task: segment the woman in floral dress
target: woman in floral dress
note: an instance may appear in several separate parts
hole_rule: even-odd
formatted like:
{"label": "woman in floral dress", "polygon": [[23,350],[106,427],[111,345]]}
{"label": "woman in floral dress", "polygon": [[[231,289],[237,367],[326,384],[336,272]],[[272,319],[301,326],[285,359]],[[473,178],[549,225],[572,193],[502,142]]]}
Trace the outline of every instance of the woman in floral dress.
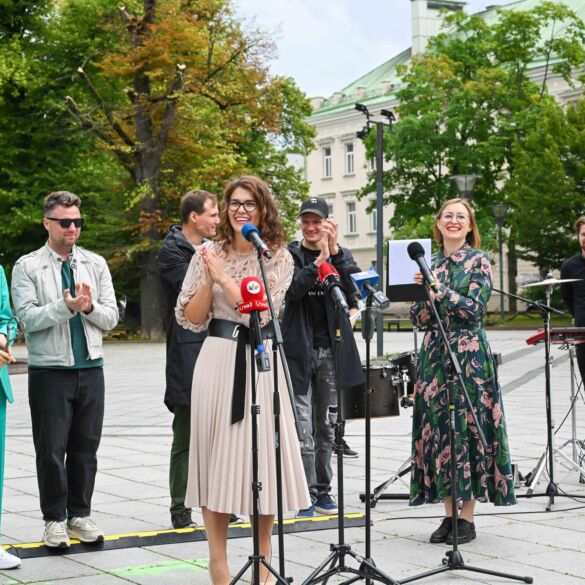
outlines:
{"label": "woman in floral dress", "polygon": [[[433,259],[432,268],[438,285],[437,292],[431,293],[448,336],[450,347],[457,355],[469,397],[487,442],[487,451],[483,448],[464,396],[456,387],[456,419],[457,494],[461,507],[458,523],[458,544],[475,539],[474,510],[476,501],[489,501],[497,505],[510,505],[515,503],[511,463],[501,394],[492,353],[484,330],[483,319],[492,290],[492,275],[490,262],[486,253],[479,249],[480,238],[472,209],[467,201],[457,198],[445,202],[436,217],[434,238],[440,249]],[[415,390],[413,421],[410,505],[444,501],[445,517],[440,526],[431,536],[430,542],[453,542],[452,525],[450,442],[449,434],[448,357],[427,301],[415,303],[411,309],[411,320],[418,327],[426,329],[418,360],[418,377]],[[416,283],[424,283],[419,271],[415,276]]]}

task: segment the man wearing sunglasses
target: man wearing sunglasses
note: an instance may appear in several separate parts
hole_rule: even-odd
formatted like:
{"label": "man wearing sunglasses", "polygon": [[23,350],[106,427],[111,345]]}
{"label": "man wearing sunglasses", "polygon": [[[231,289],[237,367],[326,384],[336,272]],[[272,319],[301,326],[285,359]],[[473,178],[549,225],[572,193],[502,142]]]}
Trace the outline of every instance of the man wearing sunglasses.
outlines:
{"label": "man wearing sunglasses", "polygon": [[118,313],[110,272],[104,258],[76,245],[83,223],[80,213],[81,199],[72,193],[61,191],[49,194],[45,199],[43,224],[48,234],[48,240],[43,247],[19,259],[14,266],[12,278],[12,295],[16,315],[23,322],[29,358],[28,386],[41,508],[45,525],[43,540],[50,548],[68,548],[70,537],[86,542],[103,542],[104,534],[89,517],[97,467],[97,451],[101,437],[104,411],[104,390],[102,334],[117,325]]}

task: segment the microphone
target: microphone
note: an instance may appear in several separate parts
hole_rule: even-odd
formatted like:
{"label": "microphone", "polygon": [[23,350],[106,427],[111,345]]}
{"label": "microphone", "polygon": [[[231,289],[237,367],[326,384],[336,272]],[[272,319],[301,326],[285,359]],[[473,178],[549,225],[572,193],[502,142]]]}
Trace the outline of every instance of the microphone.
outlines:
{"label": "microphone", "polygon": [[407,250],[409,256],[418,266],[423,276],[423,278],[430,288],[432,288],[434,292],[438,292],[438,285],[424,257],[424,250],[421,244],[417,241],[413,241],[408,245]]}
{"label": "microphone", "polygon": [[243,279],[240,286],[240,292],[242,297],[242,301],[239,305],[239,311],[243,314],[251,314],[253,311],[260,312],[268,310],[268,305],[263,285],[261,281],[256,276],[248,276]]}
{"label": "microphone", "polygon": [[248,276],[243,279],[240,286],[240,292],[242,297],[242,301],[239,305],[239,311],[243,314],[250,314],[250,329],[254,338],[253,342],[256,347],[257,352],[256,357],[256,364],[259,372],[266,372],[271,370],[269,357],[265,350],[262,338],[260,327],[259,313],[268,310],[268,304],[262,282],[256,276]]}
{"label": "microphone", "polygon": [[349,314],[349,309],[340,281],[339,273],[337,271],[330,263],[324,262],[318,267],[318,277],[320,282],[330,293],[337,308],[342,310],[347,314]]}
{"label": "microphone", "polygon": [[261,252],[262,256],[268,259],[272,258],[272,254],[269,249],[265,242],[261,239],[259,229],[253,224],[245,224],[242,228],[241,232],[243,237],[248,241],[251,242],[256,249]]}
{"label": "microphone", "polygon": [[362,298],[364,298],[371,294],[376,305],[380,309],[385,309],[389,307],[390,303],[389,299],[382,292],[374,288],[378,282],[380,277],[376,271],[372,269],[371,270],[354,273],[350,275],[353,282]]}

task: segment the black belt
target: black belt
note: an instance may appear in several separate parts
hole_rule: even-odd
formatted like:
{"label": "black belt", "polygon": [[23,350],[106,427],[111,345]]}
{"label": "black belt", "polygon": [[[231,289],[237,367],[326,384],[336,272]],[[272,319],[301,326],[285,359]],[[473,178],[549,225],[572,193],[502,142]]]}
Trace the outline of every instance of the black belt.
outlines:
{"label": "black belt", "polygon": [[[237,342],[236,357],[234,368],[234,378],[232,396],[231,425],[244,419],[245,401],[246,375],[246,344],[250,344],[251,332],[249,328],[242,324],[227,320],[221,319],[212,319],[209,324],[208,331],[208,335],[214,337],[219,337]],[[274,330],[271,323],[261,329],[262,339],[270,339],[274,338]]]}

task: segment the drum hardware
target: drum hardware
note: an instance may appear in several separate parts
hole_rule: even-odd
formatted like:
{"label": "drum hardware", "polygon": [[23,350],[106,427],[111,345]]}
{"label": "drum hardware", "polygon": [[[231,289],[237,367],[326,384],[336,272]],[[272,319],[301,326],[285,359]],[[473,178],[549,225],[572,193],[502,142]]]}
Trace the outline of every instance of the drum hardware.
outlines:
{"label": "drum hardware", "polygon": [[[547,437],[546,446],[535,468],[526,477],[527,494],[523,497],[530,497],[543,496],[548,497],[548,503],[545,509],[550,512],[556,496],[579,497],[578,494],[570,494],[560,491],[555,480],[555,455],[560,455],[571,461],[568,457],[557,448],[554,443],[555,430],[555,422],[552,417],[551,355],[550,351],[552,343],[559,342],[576,341],[576,336],[585,339],[585,328],[551,328],[551,313],[566,314],[550,306],[554,286],[563,282],[573,282],[580,279],[565,279],[561,280],[550,277],[543,281],[525,286],[545,286],[546,305],[494,288],[494,291],[525,302],[540,311],[543,321],[543,331],[527,339],[527,344],[532,345],[543,342],[545,351],[545,405],[547,425]],[[545,492],[541,494],[534,494],[534,487],[539,483],[540,477],[543,473],[548,477],[548,483]],[[572,462],[578,469],[579,465]]]}
{"label": "drum hardware", "polygon": [[[414,400],[414,389],[417,373],[416,374],[418,349],[417,328],[413,328],[414,342],[414,346],[415,350],[394,355],[390,359],[391,367],[397,371],[393,376],[394,387],[400,389],[400,407],[407,408],[413,406]],[[397,499],[404,500],[409,500],[408,485],[405,485],[407,491],[404,493],[385,493],[388,488],[402,478],[410,473],[411,466],[410,455],[401,465],[396,473],[392,474],[389,478],[374,488],[370,496],[370,506],[374,508],[380,499],[387,500],[393,500]],[[359,497],[362,502],[366,501],[365,493],[360,493]]]}

